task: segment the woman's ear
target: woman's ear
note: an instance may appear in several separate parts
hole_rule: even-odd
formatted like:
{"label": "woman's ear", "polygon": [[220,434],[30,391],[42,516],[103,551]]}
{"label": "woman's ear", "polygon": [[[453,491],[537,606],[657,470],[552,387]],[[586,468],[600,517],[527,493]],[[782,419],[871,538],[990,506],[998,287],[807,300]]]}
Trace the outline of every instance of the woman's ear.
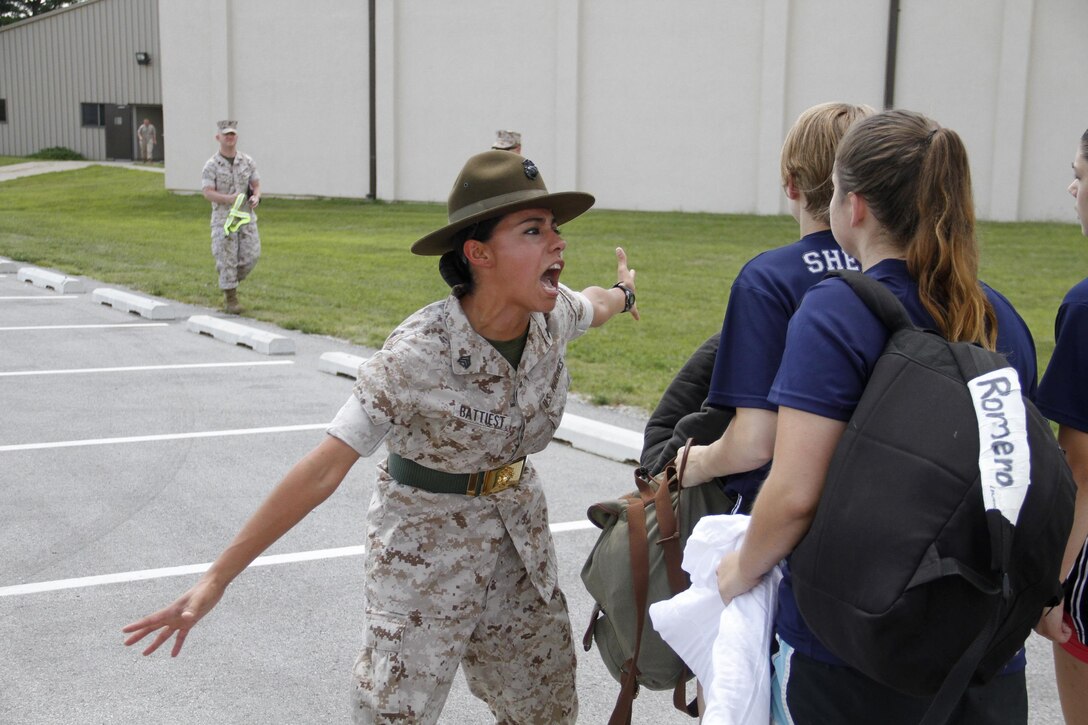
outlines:
{"label": "woman's ear", "polygon": [[486,244],[475,239],[469,239],[465,243],[463,248],[464,254],[470,265],[481,267],[490,267],[493,263],[493,258],[490,247]]}
{"label": "woman's ear", "polygon": [[850,211],[851,227],[857,227],[864,223],[869,215],[868,205],[864,197],[854,192],[847,192],[847,201],[850,206]]}

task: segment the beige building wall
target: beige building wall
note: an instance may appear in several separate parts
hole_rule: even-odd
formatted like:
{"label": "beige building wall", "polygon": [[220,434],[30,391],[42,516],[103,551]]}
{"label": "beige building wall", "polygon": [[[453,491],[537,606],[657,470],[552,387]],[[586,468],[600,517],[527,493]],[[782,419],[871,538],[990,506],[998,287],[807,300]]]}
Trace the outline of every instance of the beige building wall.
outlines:
{"label": "beige building wall", "polygon": [[[487,148],[499,127],[522,131],[525,154],[537,161],[551,189],[578,188],[595,193],[602,208],[750,213],[784,212],[778,177],[778,151],[787,128],[805,107],[828,100],[883,104],[889,3],[872,0],[689,0],[666,4],[653,0],[458,0],[376,0],[376,127],[377,197],[389,200],[442,201],[466,156]],[[214,121],[228,115],[241,122],[242,148],[257,158],[267,193],[363,197],[369,192],[368,3],[310,0],[304,11],[288,0],[160,0],[165,111],[174,134],[166,175],[169,188],[197,190],[201,164],[214,150]],[[1063,194],[1075,141],[1088,123],[1088,94],[1079,93],[1067,67],[1088,24],[1088,3],[1076,0],[900,0],[895,105],[925,112],[963,135],[971,156],[979,215],[991,219],[1071,219]]]}

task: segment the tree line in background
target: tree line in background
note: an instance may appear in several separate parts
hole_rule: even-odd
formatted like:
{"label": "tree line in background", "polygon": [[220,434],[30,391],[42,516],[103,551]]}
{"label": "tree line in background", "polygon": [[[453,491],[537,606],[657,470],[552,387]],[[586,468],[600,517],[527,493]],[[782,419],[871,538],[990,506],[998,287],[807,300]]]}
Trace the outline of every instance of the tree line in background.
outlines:
{"label": "tree line in background", "polygon": [[75,4],[79,0],[0,0],[0,26],[4,26],[38,15]]}

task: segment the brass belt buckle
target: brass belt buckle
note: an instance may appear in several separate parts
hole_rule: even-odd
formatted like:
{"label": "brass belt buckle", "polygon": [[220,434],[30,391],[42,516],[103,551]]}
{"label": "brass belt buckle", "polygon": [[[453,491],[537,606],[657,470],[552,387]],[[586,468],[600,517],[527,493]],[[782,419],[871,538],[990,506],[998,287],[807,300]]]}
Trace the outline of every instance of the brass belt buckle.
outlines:
{"label": "brass belt buckle", "polygon": [[524,458],[496,469],[490,470],[483,473],[483,482],[478,492],[473,491],[474,487],[471,482],[469,494],[488,495],[502,491],[518,484],[524,468]]}

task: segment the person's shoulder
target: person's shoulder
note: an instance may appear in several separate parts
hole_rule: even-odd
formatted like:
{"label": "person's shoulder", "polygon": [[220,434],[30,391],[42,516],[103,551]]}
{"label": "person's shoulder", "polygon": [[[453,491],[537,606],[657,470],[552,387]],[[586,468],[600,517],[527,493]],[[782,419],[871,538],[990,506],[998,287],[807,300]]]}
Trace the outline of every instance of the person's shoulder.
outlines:
{"label": "person's shoulder", "polygon": [[1073,286],[1066,294],[1063,299],[1063,305],[1088,305],[1088,278],[1085,278]]}
{"label": "person's shoulder", "polygon": [[[1010,300],[1002,293],[984,282],[980,282],[984,292],[995,310],[995,314],[1014,317],[1023,323],[1022,318]],[[1027,323],[1024,323],[1025,328]]]}

